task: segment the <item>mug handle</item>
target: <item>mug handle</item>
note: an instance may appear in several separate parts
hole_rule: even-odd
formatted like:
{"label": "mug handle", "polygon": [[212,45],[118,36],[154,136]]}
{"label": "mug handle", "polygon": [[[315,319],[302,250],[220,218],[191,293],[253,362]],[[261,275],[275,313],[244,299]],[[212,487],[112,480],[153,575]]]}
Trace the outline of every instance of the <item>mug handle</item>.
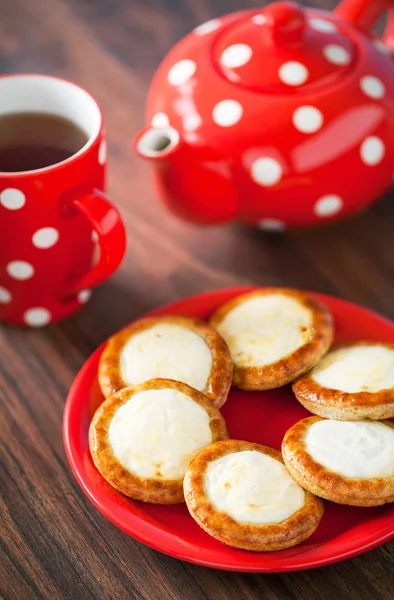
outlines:
{"label": "mug handle", "polygon": [[386,12],[388,12],[388,21],[382,40],[390,50],[394,52],[394,0],[342,0],[334,11],[335,14],[366,32],[370,32],[377,21]]}
{"label": "mug handle", "polygon": [[126,247],[126,232],[119,211],[102,191],[93,188],[91,192],[77,197],[71,198],[67,204],[67,209],[75,209],[83,213],[92,225],[92,229],[97,233],[100,250],[100,256],[96,265],[78,280],[70,285],[63,295],[67,296],[89,288],[96,287],[110,277],[120,264],[124,255]]}

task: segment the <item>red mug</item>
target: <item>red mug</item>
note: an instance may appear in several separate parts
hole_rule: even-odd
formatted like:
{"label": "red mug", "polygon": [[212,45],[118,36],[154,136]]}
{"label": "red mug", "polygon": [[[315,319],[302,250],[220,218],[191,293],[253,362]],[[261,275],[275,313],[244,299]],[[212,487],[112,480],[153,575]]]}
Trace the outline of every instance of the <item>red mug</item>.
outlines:
{"label": "red mug", "polygon": [[[61,162],[37,170],[12,172],[0,172],[0,321],[36,327],[43,326],[70,315],[89,299],[92,288],[106,280],[120,264],[125,250],[125,231],[119,212],[103,192],[105,179],[106,153],[105,128],[101,111],[95,100],[86,91],[72,83],[52,76],[26,74],[0,77],[0,116],[18,113],[42,113],[66,118],[84,132],[89,140],[76,153]],[[96,262],[94,257],[96,243],[98,247]]]}

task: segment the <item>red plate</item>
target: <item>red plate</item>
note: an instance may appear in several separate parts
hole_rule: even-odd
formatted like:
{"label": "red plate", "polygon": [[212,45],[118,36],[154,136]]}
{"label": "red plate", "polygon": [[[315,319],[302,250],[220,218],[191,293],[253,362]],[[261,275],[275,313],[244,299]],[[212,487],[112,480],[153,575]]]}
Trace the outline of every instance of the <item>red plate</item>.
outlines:
{"label": "red plate", "polygon": [[[221,569],[250,572],[281,572],[298,570],[330,564],[362,553],[379,545],[394,537],[394,504],[373,508],[359,508],[342,506],[327,502],[325,514],[315,534],[297,547],[270,553],[255,553],[228,547],[205,533],[191,518],[185,505],[162,506],[145,504],[130,499],[114,490],[101,476],[93,464],[88,447],[88,427],[95,410],[103,399],[97,381],[98,362],[104,346],[101,346],[87,361],[74,381],[65,406],[63,432],[66,453],[76,479],[93,504],[112,522],[129,535],[155,549],[177,558],[202,565]],[[293,423],[310,414],[294,399],[290,387],[264,392],[244,392],[234,388],[222,410],[231,437],[261,443],[280,449],[283,434]],[[365,338],[394,343],[394,323],[355,305],[331,297],[314,294],[328,305],[334,315],[336,326],[336,342]],[[205,319],[219,306],[231,298],[250,289],[233,289],[211,292],[190,298],[157,310],[154,314],[187,314]]]}

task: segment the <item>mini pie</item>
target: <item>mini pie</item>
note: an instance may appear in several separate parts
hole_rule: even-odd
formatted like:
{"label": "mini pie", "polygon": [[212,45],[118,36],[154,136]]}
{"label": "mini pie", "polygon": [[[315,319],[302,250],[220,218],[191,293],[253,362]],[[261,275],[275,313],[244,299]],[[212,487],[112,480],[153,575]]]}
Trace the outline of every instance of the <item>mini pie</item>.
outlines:
{"label": "mini pie", "polygon": [[333,336],[333,322],[329,309],[306,293],[289,289],[269,288],[239,296],[220,307],[211,318],[210,323],[223,337],[229,346],[234,366],[233,384],[244,390],[264,390],[280,387],[292,381],[315,365],[329,349]]}
{"label": "mini pie", "polygon": [[213,444],[200,451],[191,461],[185,475],[184,484],[185,498],[190,514],[203,529],[212,536],[228,545],[254,551],[274,551],[294,546],[309,537],[317,528],[324,511],[322,501],[304,490],[293,480],[284,466],[280,452],[271,448],[253,443],[235,440],[225,440]]}
{"label": "mini pie", "polygon": [[336,349],[327,354],[317,366],[293,384],[293,390],[300,403],[311,412],[323,417],[340,420],[357,420],[368,418],[377,420],[390,418],[394,417],[394,345],[385,344],[376,342],[357,342]]}
{"label": "mini pie", "polygon": [[101,474],[115,489],[134,499],[157,504],[172,504],[184,501],[183,488],[183,478],[190,459],[203,447],[214,442],[228,437],[225,422],[218,409],[200,392],[183,383],[158,378],[133,387],[125,388],[108,398],[97,410],[90,425],[89,436],[89,446],[94,463]]}
{"label": "mini pie", "polygon": [[101,357],[99,368],[99,381],[103,394],[107,397],[125,387],[139,384],[150,379],[165,378],[181,381],[202,392],[218,407],[222,406],[226,400],[232,382],[232,362],[228,347],[220,335],[207,324],[194,318],[179,316],[162,316],[142,319],[132,324],[111,337]]}
{"label": "mini pie", "polygon": [[343,421],[327,420],[314,416],[299,421],[286,432],[282,445],[282,451],[285,463],[290,473],[299,484],[311,493],[337,503],[358,506],[376,506],[394,501],[394,423],[387,421]]}

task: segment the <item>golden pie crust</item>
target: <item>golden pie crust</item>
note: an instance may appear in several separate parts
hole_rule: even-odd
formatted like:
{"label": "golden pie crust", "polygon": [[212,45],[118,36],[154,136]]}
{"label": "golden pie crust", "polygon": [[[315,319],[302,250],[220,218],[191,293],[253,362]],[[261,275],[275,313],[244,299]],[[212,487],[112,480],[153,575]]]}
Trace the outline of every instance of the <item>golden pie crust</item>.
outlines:
{"label": "golden pie crust", "polygon": [[323,515],[324,509],[322,501],[309,493],[305,492],[305,503],[303,507],[281,523],[264,524],[240,523],[227,514],[216,509],[210,501],[205,491],[204,481],[206,471],[210,463],[230,453],[245,451],[258,451],[284,463],[280,452],[269,447],[245,441],[231,440],[224,440],[203,448],[191,461],[185,475],[184,484],[185,500],[191,515],[204,530],[213,537],[230,546],[255,551],[275,551],[294,546],[309,537],[316,529]]}
{"label": "golden pie crust", "polygon": [[[383,478],[379,477],[366,479],[349,478],[327,469],[322,465],[314,460],[311,455],[307,452],[304,441],[308,428],[314,423],[325,420],[317,416],[312,416],[298,422],[287,431],[282,442],[282,454],[287,468],[295,480],[305,489],[319,497],[341,504],[366,507],[382,505],[394,501],[394,477]],[[394,429],[394,423],[385,420],[384,424]]]}
{"label": "golden pie crust", "polygon": [[[298,401],[310,412],[322,417],[337,420],[361,420],[365,418],[376,420],[394,418],[394,387],[373,392],[357,392],[349,393],[334,389],[324,387],[314,380],[313,370],[296,380],[293,385],[293,391]],[[360,346],[371,346],[378,345],[394,351],[394,345],[372,341],[360,341],[339,346],[335,350],[345,347]]]}
{"label": "golden pie crust", "polygon": [[158,324],[173,324],[181,326],[192,331],[204,339],[212,355],[212,369],[205,389],[201,391],[219,408],[225,403],[231,386],[232,378],[232,362],[228,346],[221,336],[205,322],[190,317],[174,315],[161,316],[145,318],[129,325],[110,338],[101,356],[98,373],[99,383],[104,396],[107,397],[120,390],[131,385],[122,378],[120,366],[121,352],[131,337]]}
{"label": "golden pie crust", "polygon": [[217,328],[227,314],[237,306],[253,297],[276,294],[284,295],[294,299],[311,311],[312,315],[311,333],[309,341],[285,357],[269,365],[251,367],[234,364],[233,385],[245,390],[264,390],[278,388],[291,382],[314,366],[327,352],[331,345],[334,332],[332,315],[326,306],[305,292],[291,289],[279,288],[266,288],[239,296],[222,305],[212,316],[210,320],[212,327]]}
{"label": "golden pie crust", "polygon": [[144,478],[139,477],[125,468],[114,455],[108,439],[109,426],[114,415],[119,408],[131,399],[133,395],[146,390],[173,389],[183,393],[203,407],[209,415],[213,442],[228,438],[225,422],[218,409],[200,392],[183,383],[164,379],[155,379],[135,386],[122,389],[104,401],[97,410],[92,420],[89,431],[89,446],[94,463],[98,470],[111,486],[120,492],[136,500],[159,504],[172,504],[184,502],[183,485],[183,478],[179,480],[172,480]]}

